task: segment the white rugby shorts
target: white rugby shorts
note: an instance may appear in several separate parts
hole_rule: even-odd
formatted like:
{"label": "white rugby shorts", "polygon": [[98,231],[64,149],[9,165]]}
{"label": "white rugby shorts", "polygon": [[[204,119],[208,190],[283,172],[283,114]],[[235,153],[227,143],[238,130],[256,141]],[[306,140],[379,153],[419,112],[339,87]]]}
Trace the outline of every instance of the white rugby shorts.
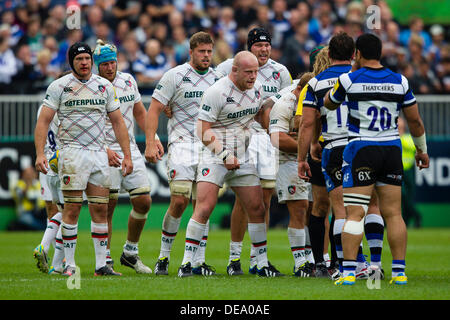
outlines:
{"label": "white rugby shorts", "polygon": [[174,143],[170,144],[168,150],[167,167],[167,171],[168,181],[182,180],[189,181],[196,181],[197,171],[198,166],[199,162],[199,154],[202,147],[202,142],[195,142],[193,143]]}
{"label": "white rugby shorts", "polygon": [[251,186],[255,186],[260,185],[260,179],[257,174],[256,170],[253,164],[246,162],[248,163],[241,164],[239,169],[233,170],[227,170],[223,164],[205,163],[200,163],[198,167],[197,176],[197,182],[208,182],[213,183],[217,185],[221,188],[225,182],[231,187]]}
{"label": "white rugby shorts", "polygon": [[[143,187],[150,187],[150,184],[145,164],[144,159],[139,149],[136,149],[131,151],[132,160],[133,164],[133,172],[127,176],[123,177],[121,167],[110,167],[110,171],[111,185],[110,190],[118,190],[127,191]],[[123,160],[123,152],[116,151],[122,158]]]}
{"label": "white rugby shorts", "polygon": [[63,191],[76,190],[85,190],[88,182],[95,185],[110,189],[111,184],[110,173],[108,158],[106,151],[99,151],[87,150],[67,147],[60,150],[58,164],[58,173],[61,183],[61,188]]}
{"label": "white rugby shorts", "polygon": [[263,132],[261,133],[258,132],[253,134],[251,138],[248,150],[250,158],[250,161],[254,164],[257,171],[258,176],[262,179],[267,180],[276,180],[278,168],[278,155],[277,157],[278,150],[273,147],[270,140],[270,136],[266,133]]}
{"label": "white rugby shorts", "polygon": [[278,203],[285,203],[286,201],[301,200],[305,200],[312,201],[312,193],[311,184],[298,177],[298,167],[296,161],[289,161],[282,163],[280,163],[276,182],[276,186],[278,197]]}

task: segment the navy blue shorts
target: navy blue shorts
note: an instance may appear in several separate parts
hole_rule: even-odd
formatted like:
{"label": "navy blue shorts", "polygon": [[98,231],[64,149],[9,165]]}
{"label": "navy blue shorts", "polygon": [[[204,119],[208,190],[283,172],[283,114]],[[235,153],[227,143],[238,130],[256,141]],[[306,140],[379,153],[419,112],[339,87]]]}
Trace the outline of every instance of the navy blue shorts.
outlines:
{"label": "navy blue shorts", "polygon": [[356,139],[349,142],[344,151],[343,156],[343,187],[346,188],[362,186],[368,186],[378,182],[391,185],[401,186],[403,173],[402,155],[402,151],[400,139],[388,141],[365,141]]}
{"label": "navy blue shorts", "polygon": [[322,170],[326,185],[328,193],[337,187],[342,186],[342,170],[343,154],[345,147],[345,145],[341,146],[328,149],[323,149],[322,154]]}

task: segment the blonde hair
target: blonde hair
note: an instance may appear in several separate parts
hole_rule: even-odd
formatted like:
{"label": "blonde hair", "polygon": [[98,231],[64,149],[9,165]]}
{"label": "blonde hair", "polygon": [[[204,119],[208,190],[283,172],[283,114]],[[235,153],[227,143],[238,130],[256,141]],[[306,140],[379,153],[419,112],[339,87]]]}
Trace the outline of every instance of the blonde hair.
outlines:
{"label": "blonde hair", "polygon": [[331,65],[331,61],[329,57],[329,46],[324,46],[326,47],[322,48],[316,56],[313,68],[313,72],[315,76],[322,72],[326,69]]}
{"label": "blonde hair", "polygon": [[302,75],[299,81],[298,86],[302,88],[313,78],[314,78],[315,74],[312,72],[307,72]]}

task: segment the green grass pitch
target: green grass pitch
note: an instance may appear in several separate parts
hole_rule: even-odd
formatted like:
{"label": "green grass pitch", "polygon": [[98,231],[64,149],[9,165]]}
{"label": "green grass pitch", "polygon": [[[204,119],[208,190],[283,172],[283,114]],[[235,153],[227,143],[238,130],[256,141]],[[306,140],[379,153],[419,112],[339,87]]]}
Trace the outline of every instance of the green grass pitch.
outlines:
{"label": "green grass pitch", "polygon": [[[32,252],[41,239],[43,232],[0,232],[0,300],[176,300],[337,300],[448,300],[450,296],[450,229],[409,229],[408,234],[408,245],[406,267],[409,283],[405,286],[394,286],[389,284],[391,259],[390,251],[386,239],[386,232],[382,260],[387,279],[382,281],[380,289],[368,289],[366,280],[360,280],[352,287],[335,287],[330,279],[298,278],[292,276],[293,260],[288,244],[287,231],[283,229],[271,229],[268,234],[268,253],[270,261],[288,276],[268,279],[246,274],[239,277],[230,277],[225,274],[229,251],[229,230],[210,230],[206,254],[207,263],[216,267],[218,275],[211,277],[195,276],[183,279],[177,278],[177,270],[182,260],[185,232],[181,229],[175,240],[169,268],[169,276],[138,275],[133,270],[120,265],[119,259],[126,236],[126,231],[114,231],[112,242],[112,255],[115,262],[115,269],[123,273],[122,277],[94,277],[94,251],[89,232],[79,232],[76,259],[81,271],[80,289],[68,289],[67,278],[58,275],[52,276],[41,273],[36,267]],[[139,247],[141,259],[153,269],[159,252],[160,240],[160,230],[144,230]],[[243,271],[248,271],[249,243],[248,233],[245,236],[242,257]],[[364,241],[364,253],[369,255],[369,248]],[[50,255],[54,254],[51,248]]]}

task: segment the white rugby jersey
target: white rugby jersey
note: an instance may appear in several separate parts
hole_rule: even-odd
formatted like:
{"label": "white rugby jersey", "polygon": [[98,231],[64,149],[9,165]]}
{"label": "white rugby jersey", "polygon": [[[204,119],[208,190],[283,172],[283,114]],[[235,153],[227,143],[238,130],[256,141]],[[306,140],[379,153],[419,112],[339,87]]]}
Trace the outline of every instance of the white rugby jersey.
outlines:
{"label": "white rugby jersey", "polygon": [[204,91],[213,85],[220,77],[213,68],[209,68],[207,72],[203,74],[198,73],[188,62],[171,69],[161,78],[153,93],[152,98],[171,108],[173,115],[171,119],[169,119],[167,127],[169,138],[169,144],[179,142],[199,142],[195,132],[195,125],[199,113],[199,109]]}
{"label": "white rugby jersey", "polygon": [[[60,143],[57,137],[57,133],[59,124],[59,122],[57,114],[55,114],[52,120],[49,125],[47,136],[46,143],[44,147],[44,154],[45,154],[47,159],[48,159],[52,156],[54,152],[60,148],[59,143]],[[41,105],[38,110],[37,117],[38,119],[43,106]]]}
{"label": "white rugby jersey", "polygon": [[[213,86],[206,90],[202,102],[198,119],[212,123],[211,127],[214,131],[217,137],[228,150],[233,151],[235,155],[241,163],[246,162],[245,154],[251,137],[250,126],[254,117],[260,109],[263,101],[262,96],[262,84],[256,81],[253,88],[245,91],[242,91],[237,88],[228,76],[226,76],[217,81]],[[218,158],[204,146],[203,150],[205,155],[214,163],[224,163]]]}
{"label": "white rugby jersey", "polygon": [[[294,123],[297,106],[298,101],[295,95],[291,92],[286,92],[274,104],[270,113],[270,117],[269,132],[271,134],[276,132],[280,132],[287,133],[294,131]],[[288,161],[296,161],[297,157],[297,153],[289,153],[279,150],[279,161],[280,163]]]}
{"label": "white rugby jersey", "polygon": [[308,83],[308,87],[305,98],[303,102],[303,108],[310,107],[317,109],[320,113],[322,126],[322,135],[325,141],[325,143],[329,141],[340,140],[344,145],[348,136],[347,122],[348,118],[348,108],[346,103],[341,104],[337,109],[332,111],[326,108],[323,103],[325,94],[335,85],[337,79],[340,75],[351,71],[351,64],[343,64],[341,65],[335,65],[331,66],[313,78]]}
{"label": "white rugby jersey", "polygon": [[[292,84],[292,79],[290,74],[287,68],[283,65],[271,59],[270,58],[264,66],[259,67],[258,71],[257,80],[261,83],[262,87],[262,92],[261,92],[263,100],[275,95],[281,90],[286,87]],[[216,69],[222,76],[228,75],[231,72],[234,59],[230,58],[218,65]],[[254,124],[252,124],[252,128],[258,132],[265,131],[258,122],[254,121]]]}
{"label": "white rugby jersey", "polygon": [[[120,109],[125,123],[128,130],[128,134],[130,139],[130,150],[134,150],[138,149],[135,139],[134,130],[134,117],[133,113],[134,105],[140,101],[141,101],[141,96],[138,89],[137,83],[131,74],[118,71],[115,78],[112,83],[118,100],[120,105]],[[108,146],[111,150],[118,151],[122,150],[116,138],[110,119],[107,118],[105,127],[106,141]]]}
{"label": "white rugby jersey", "polygon": [[270,98],[273,102],[277,102],[282,96],[289,92],[292,92],[297,87],[300,80],[301,79],[294,79],[291,85],[288,86],[284,88],[275,95],[270,96]]}
{"label": "white rugby jersey", "polygon": [[56,111],[60,122],[57,136],[60,142],[62,148],[69,147],[96,151],[105,150],[105,126],[107,113],[115,111],[119,108],[119,104],[116,98],[113,86],[108,80],[93,74],[88,81],[81,81],[72,74],[68,74],[52,82],[48,88],[43,103],[45,105]]}

